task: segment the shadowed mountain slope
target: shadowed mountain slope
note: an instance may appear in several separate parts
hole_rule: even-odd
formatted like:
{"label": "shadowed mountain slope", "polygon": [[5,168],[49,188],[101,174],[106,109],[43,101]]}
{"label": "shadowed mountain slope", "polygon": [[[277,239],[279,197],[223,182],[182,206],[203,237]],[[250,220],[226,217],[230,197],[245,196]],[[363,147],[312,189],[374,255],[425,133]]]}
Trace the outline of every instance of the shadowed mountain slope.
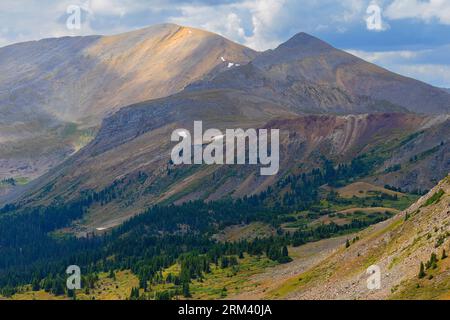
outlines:
{"label": "shadowed mountain slope", "polygon": [[450,95],[439,89],[419,81],[401,76],[367,62],[348,53],[334,48],[328,44],[314,37],[301,32],[274,50],[266,51],[249,64],[220,74],[210,81],[203,81],[190,86],[190,90],[200,90],[204,88],[234,88],[244,90],[288,105],[297,112],[316,113],[338,113],[342,114],[376,112],[413,112],[427,114],[441,114],[450,112]]}
{"label": "shadowed mountain slope", "polygon": [[[450,169],[445,157],[448,153],[449,138],[441,145],[442,134],[448,130],[450,120],[446,117],[421,116],[410,114],[385,114],[338,116],[322,115],[298,116],[280,106],[259,98],[247,95],[244,101],[240,92],[229,91],[223,95],[212,91],[210,96],[191,95],[190,100],[183,94],[183,100],[177,102],[177,96],[123,109],[112,117],[105,120],[99,134],[93,142],[59,167],[29,186],[19,202],[26,207],[52,203],[58,199],[65,202],[77,199],[87,192],[112,192],[118,195],[109,201],[93,205],[85,223],[90,228],[102,228],[114,226],[155,203],[180,203],[195,199],[214,200],[228,197],[239,198],[245,195],[259,194],[288,174],[297,174],[323,166],[325,158],[337,163],[348,163],[359,157],[371,167],[368,179],[376,184],[381,182],[411,190],[430,188],[434,179],[439,179]],[[205,128],[280,128],[280,172],[275,176],[261,177],[258,166],[174,166],[170,164],[170,153],[174,143],[170,142],[171,132],[178,127],[192,130],[193,121],[198,120],[199,115],[203,116]],[[436,148],[435,152],[428,152],[411,164],[407,155],[421,155],[429,144]],[[436,153],[444,155],[444,161],[429,165]],[[402,170],[390,172],[391,163],[402,163]],[[415,178],[409,173],[415,169],[424,173]],[[402,178],[410,180],[408,185],[396,185]]]}

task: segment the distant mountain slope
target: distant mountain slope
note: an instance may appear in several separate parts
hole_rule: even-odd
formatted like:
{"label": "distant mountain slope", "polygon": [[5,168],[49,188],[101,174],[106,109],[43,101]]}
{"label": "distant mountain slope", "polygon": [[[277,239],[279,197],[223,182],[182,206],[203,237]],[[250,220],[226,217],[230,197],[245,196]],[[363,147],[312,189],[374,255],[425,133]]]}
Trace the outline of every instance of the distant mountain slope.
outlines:
{"label": "distant mountain slope", "polygon": [[23,120],[22,116],[17,109],[24,108],[29,111],[49,113],[58,119],[68,122],[78,122],[96,125],[107,114],[120,107],[143,101],[167,96],[181,90],[192,81],[198,80],[218,66],[228,66],[224,60],[236,63],[246,63],[256,56],[255,52],[212,33],[170,24],[163,24],[114,36],[99,36],[51,39],[17,44],[0,49],[0,89],[0,110],[4,116],[1,122],[6,122],[8,117]]}
{"label": "distant mountain slope", "polygon": [[[428,161],[435,153],[428,153],[413,163],[409,163],[409,158],[428,150],[430,145],[436,147],[436,153],[448,153],[448,137],[441,147],[441,137],[447,130],[450,119],[410,114],[386,114],[339,116],[323,115],[297,116],[284,107],[263,99],[248,95],[243,100],[241,92],[229,91],[225,94],[216,92],[203,96],[184,93],[167,98],[125,108],[104,121],[102,128],[93,142],[59,167],[30,186],[20,202],[27,206],[49,203],[56,199],[70,200],[79,198],[83,192],[90,190],[113,190],[121,195],[107,203],[90,208],[89,227],[102,227],[115,225],[155,203],[172,202],[179,203],[195,199],[215,200],[229,196],[236,198],[261,192],[289,173],[305,172],[322,165],[324,157],[339,163],[347,163],[360,156],[364,156],[367,163],[372,163],[378,172],[368,178],[376,181],[382,178],[394,185],[404,177],[410,179],[410,185],[399,185],[410,190],[431,187],[432,179],[439,179],[450,170],[449,164],[445,160],[432,164]],[[174,144],[170,142],[170,133],[176,128],[192,129],[193,123],[201,114],[205,127],[225,128],[230,127],[268,127],[281,129],[280,171],[277,176],[261,177],[257,166],[187,166],[175,167],[170,165],[170,150]],[[404,171],[396,171],[396,179],[389,180],[385,175],[392,174],[389,163],[401,163]],[[409,173],[419,167],[425,169],[423,175],[414,177]],[[400,158],[401,153],[406,159]]]}
{"label": "distant mountain slope", "polygon": [[[359,240],[352,244],[346,249],[344,245],[327,259],[304,273],[294,277],[269,294],[279,298],[306,299],[448,299],[450,295],[450,258],[442,259],[444,249],[448,255],[449,250],[450,218],[450,176],[448,176],[426,195],[404,212],[389,220],[372,227],[360,233]],[[368,276],[365,270],[371,265],[378,265],[381,270],[381,290],[368,290],[366,281]],[[424,263],[424,274],[419,277],[420,263]],[[431,258],[432,254],[436,255],[436,261]]]}
{"label": "distant mountain slope", "polygon": [[376,112],[413,112],[427,114],[435,114],[450,113],[450,95],[437,88],[413,79],[404,77],[367,62],[348,53],[334,48],[325,42],[301,32],[274,50],[267,51],[260,55],[248,65],[242,66],[220,74],[210,81],[203,81],[190,86],[190,90],[200,90],[204,88],[233,88],[247,91],[288,105],[297,112],[318,113],[338,113],[342,114]]}
{"label": "distant mountain slope", "polygon": [[[394,74],[337,49],[309,35],[299,34],[278,48],[259,55],[249,63],[230,63],[230,58],[222,57],[223,50],[214,49],[210,70],[202,80],[196,81],[185,89],[168,97],[142,102],[123,108],[105,119],[94,140],[67,161],[21,191],[3,199],[3,203],[19,199],[24,206],[50,203],[56,199],[67,201],[79,198],[84,192],[117,189],[120,196],[92,208],[89,223],[91,227],[117,225],[130,216],[155,203],[180,202],[196,199],[213,200],[227,196],[238,197],[263,191],[288,173],[310,170],[323,164],[325,157],[337,163],[350,162],[358,157],[365,157],[372,173],[363,177],[372,183],[383,186],[387,184],[411,191],[427,190],[449,172],[450,133],[449,114],[433,115],[448,112],[450,96],[440,89]],[[191,129],[195,120],[202,120],[205,128],[258,128],[269,127],[281,129],[281,171],[275,177],[260,177],[255,166],[207,166],[175,167],[170,164],[171,132],[177,128]],[[191,29],[164,25],[154,29],[167,35],[157,41],[164,53],[174,40],[192,37]],[[163,71],[171,68],[162,63],[184,65],[177,53],[171,50],[171,56],[162,57],[161,65],[148,64],[151,70],[159,70],[155,77],[165,79]],[[255,53],[205,32],[207,38],[213,37],[213,43],[226,44],[236,49],[241,60],[249,60]],[[90,47],[104,64],[120,69],[123,64],[111,62],[107,53],[100,54]],[[122,90],[116,87],[119,96],[100,94],[101,98],[110,100],[112,106],[123,97]],[[146,35],[138,34],[117,36],[123,41],[133,39],[132,44]],[[101,41],[116,43],[118,37],[109,37]],[[131,70],[140,69],[130,57]],[[136,72],[124,77],[135,80]],[[140,86],[138,82],[133,82],[132,89]],[[417,110],[428,115],[410,113]],[[211,57],[202,51],[203,59]],[[189,67],[189,74],[197,68]],[[319,116],[310,113],[329,114]],[[417,104],[404,103],[412,100]]]}
{"label": "distant mountain slope", "polygon": [[123,106],[176,93],[192,82],[200,79],[204,76],[228,68],[229,63],[245,64],[256,56],[256,52],[209,32],[170,24],[165,24],[114,36],[67,37],[22,43],[0,48],[0,177],[21,176],[36,177],[84,144],[95,132],[90,129],[98,126],[103,118]]}
{"label": "distant mountain slope", "polygon": [[307,34],[300,33],[276,49],[260,54],[209,32],[170,24],[165,24],[114,36],[102,37],[98,36],[52,39],[24,43],[0,48],[0,178],[19,177],[35,179],[82,147],[95,136],[97,127],[105,116],[110,115],[123,106],[173,94],[188,86],[186,92],[234,90],[289,108],[294,113],[315,113],[354,114],[374,112],[415,112],[427,114],[450,113],[450,94],[421,82],[400,76],[355,57]]}

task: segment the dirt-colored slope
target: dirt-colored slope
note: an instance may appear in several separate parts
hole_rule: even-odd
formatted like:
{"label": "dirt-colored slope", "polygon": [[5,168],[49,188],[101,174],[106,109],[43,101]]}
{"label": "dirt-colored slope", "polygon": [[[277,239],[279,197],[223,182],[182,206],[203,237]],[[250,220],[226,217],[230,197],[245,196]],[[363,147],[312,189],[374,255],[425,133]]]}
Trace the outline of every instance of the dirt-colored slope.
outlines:
{"label": "dirt-colored slope", "polygon": [[[33,112],[43,111],[61,120],[86,124],[97,125],[105,115],[123,106],[151,99],[163,97],[179,91],[193,81],[198,80],[218,66],[227,68],[227,61],[238,63],[246,63],[256,56],[255,52],[212,33],[196,29],[170,24],[163,24],[114,36],[100,36],[50,39],[13,45],[0,49],[0,93],[0,112],[12,117],[23,120],[17,109],[11,116],[6,109],[12,108],[19,109],[24,107]],[[26,106],[20,106],[20,101],[28,102]]]}
{"label": "dirt-colored slope", "polygon": [[110,115],[121,107],[146,100],[164,97],[182,90],[187,85],[205,76],[228,68],[230,62],[244,64],[256,57],[256,52],[209,32],[170,24],[165,24],[114,36],[67,37],[22,43],[0,48],[0,178],[23,176],[34,178],[40,175],[88,142],[85,137],[96,133],[86,128],[96,128],[105,116]]}
{"label": "dirt-colored slope", "polygon": [[[443,250],[449,251],[450,219],[450,176],[441,182],[426,195],[408,209],[391,219],[369,228],[358,235],[360,240],[354,243],[348,248],[343,247],[323,261],[306,271],[295,276],[284,282],[266,295],[271,297],[295,299],[384,299],[445,298],[450,292],[450,271],[447,259],[441,259]],[[381,268],[381,288],[376,290],[368,290],[367,285],[367,278],[366,269],[373,264]],[[434,252],[437,256],[438,261],[436,266],[425,270],[426,274],[421,280],[418,276],[421,262],[426,263]]]}
{"label": "dirt-colored slope", "polygon": [[337,191],[341,197],[347,198],[358,197],[365,197],[371,194],[382,193],[387,194],[393,196],[402,196],[402,193],[393,191],[385,188],[376,186],[372,184],[365,182],[357,182],[338,189]]}
{"label": "dirt-colored slope", "polygon": [[227,299],[250,300],[266,299],[268,293],[277,289],[280,283],[282,283],[296,275],[303,272],[316,265],[341,248],[346,240],[346,236],[323,240],[317,242],[311,243],[295,248],[289,248],[289,254],[294,260],[287,264],[278,265],[268,269],[261,273],[253,276],[248,281],[248,287],[254,289],[250,290],[244,290],[240,293],[229,297]]}

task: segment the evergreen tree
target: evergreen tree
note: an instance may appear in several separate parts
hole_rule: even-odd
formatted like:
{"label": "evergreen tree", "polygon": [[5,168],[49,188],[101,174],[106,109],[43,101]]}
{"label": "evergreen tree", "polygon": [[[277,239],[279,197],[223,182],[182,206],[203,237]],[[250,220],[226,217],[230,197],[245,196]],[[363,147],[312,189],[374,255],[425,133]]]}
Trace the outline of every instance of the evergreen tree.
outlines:
{"label": "evergreen tree", "polygon": [[61,276],[57,276],[53,281],[51,292],[55,295],[58,296],[63,295],[65,294],[64,281]]}
{"label": "evergreen tree", "polygon": [[139,289],[139,288],[134,287],[131,289],[130,300],[138,300],[140,296]]}
{"label": "evergreen tree", "polygon": [[144,292],[147,292],[148,287],[147,283],[147,279],[145,278],[141,278],[140,281],[140,288],[144,290]]}
{"label": "evergreen tree", "polygon": [[421,262],[420,266],[420,270],[418,275],[419,279],[421,279],[425,277],[426,276],[425,269],[423,262]]}
{"label": "evergreen tree", "polygon": [[39,291],[40,289],[40,282],[38,278],[33,278],[32,285],[32,291]]}
{"label": "evergreen tree", "polygon": [[190,298],[191,296],[189,283],[185,282],[184,284],[183,282],[182,293],[185,298]]}
{"label": "evergreen tree", "polygon": [[108,276],[110,279],[116,280],[116,276],[115,273],[113,269],[111,269]]}
{"label": "evergreen tree", "polygon": [[227,295],[227,288],[225,287],[223,287],[221,293],[221,298],[225,298]]}
{"label": "evergreen tree", "polygon": [[76,291],[74,290],[67,290],[67,296],[73,300],[76,300]]}
{"label": "evergreen tree", "polygon": [[438,261],[436,253],[432,253],[430,257],[429,261],[427,261],[426,265],[426,269],[436,269],[437,267],[437,261]]}
{"label": "evergreen tree", "polygon": [[283,257],[287,257],[289,256],[287,246],[284,246],[282,250],[282,255]]}

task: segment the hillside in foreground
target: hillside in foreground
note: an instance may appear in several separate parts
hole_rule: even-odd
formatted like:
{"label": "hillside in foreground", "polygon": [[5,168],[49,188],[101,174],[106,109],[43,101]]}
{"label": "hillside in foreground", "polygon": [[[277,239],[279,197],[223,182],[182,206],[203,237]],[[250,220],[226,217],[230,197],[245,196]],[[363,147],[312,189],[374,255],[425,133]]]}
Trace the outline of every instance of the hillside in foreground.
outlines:
{"label": "hillside in foreground", "polygon": [[[450,175],[409,208],[391,219],[369,228],[355,236],[357,240],[348,247],[342,246],[319,264],[287,280],[268,293],[265,297],[295,299],[450,299],[450,259],[446,257],[450,249]],[[366,269],[372,265],[378,265],[381,269],[381,290],[367,290],[367,278]],[[420,272],[422,262],[424,266],[423,273]]]}

